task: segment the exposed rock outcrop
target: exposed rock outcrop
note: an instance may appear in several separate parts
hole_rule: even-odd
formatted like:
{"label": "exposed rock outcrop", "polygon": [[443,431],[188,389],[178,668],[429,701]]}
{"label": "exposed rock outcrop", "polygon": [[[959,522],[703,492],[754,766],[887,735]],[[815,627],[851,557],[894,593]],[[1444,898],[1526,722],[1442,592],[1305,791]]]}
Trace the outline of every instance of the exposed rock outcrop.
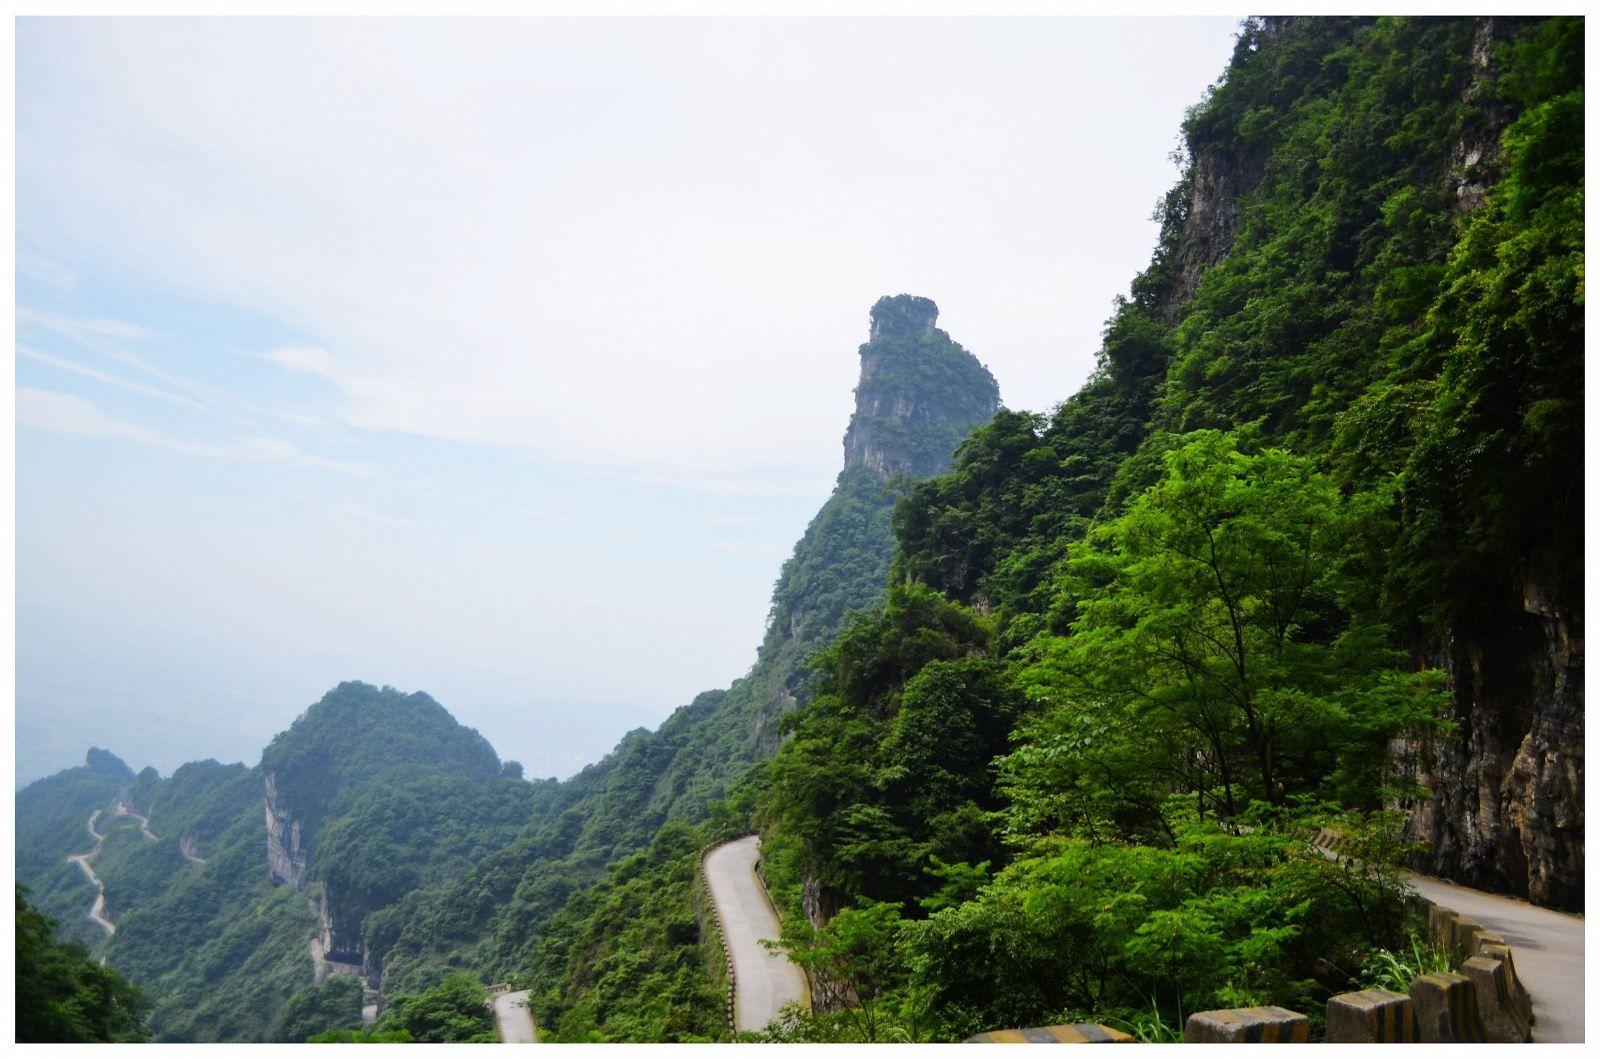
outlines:
{"label": "exposed rock outcrop", "polygon": [[378,973],[369,956],[361,936],[359,918],[353,923],[338,911],[325,883],[320,888],[313,906],[319,918],[319,930],[310,943],[315,982],[320,983],[336,975],[359,975],[366,988],[376,988]]}
{"label": "exposed rock outcrop", "polygon": [[[937,320],[938,310],[936,303],[925,297],[902,295],[894,297],[885,296],[876,303],[870,312],[869,344],[877,341],[882,337],[894,335],[915,338],[933,334]],[[864,356],[864,374],[867,369]]]}
{"label": "exposed rock outcrop", "polygon": [[1494,630],[1461,632],[1435,656],[1451,675],[1455,729],[1445,736],[1414,744],[1418,782],[1432,793],[1426,801],[1408,805],[1408,836],[1423,844],[1416,867],[1474,886],[1515,894],[1548,905],[1579,910],[1584,902],[1582,615],[1555,603],[1542,586],[1528,581],[1521,592],[1521,612]]}
{"label": "exposed rock outcrop", "polygon": [[303,884],[310,864],[310,851],[306,840],[302,833],[302,823],[280,804],[275,773],[270,771],[265,774],[265,810],[267,834],[267,866],[270,880],[274,885],[286,883],[299,889]]}
{"label": "exposed rock outcrop", "polygon": [[1472,73],[1462,100],[1472,108],[1454,149],[1451,176],[1459,209],[1463,212],[1471,211],[1483,203],[1499,160],[1499,140],[1507,118],[1489,86],[1493,78],[1494,47],[1503,27],[1503,20],[1485,18],[1480,20],[1473,37],[1471,51]]}
{"label": "exposed rock outcrop", "polygon": [[1264,157],[1259,153],[1201,145],[1195,148],[1188,180],[1188,195],[1175,257],[1176,271],[1172,293],[1164,302],[1161,315],[1170,324],[1177,323],[1206,270],[1223,260],[1232,246],[1246,201],[1258,189],[1264,173]]}
{"label": "exposed rock outcrop", "polygon": [[993,416],[999,407],[998,388],[989,372],[936,325],[939,309],[931,299],[904,294],[880,299],[870,310],[869,341],[860,348],[861,372],[856,391],[856,407],[844,439],[845,467],[867,466],[886,478],[905,476],[920,478],[942,473],[948,466],[952,450],[973,427]]}

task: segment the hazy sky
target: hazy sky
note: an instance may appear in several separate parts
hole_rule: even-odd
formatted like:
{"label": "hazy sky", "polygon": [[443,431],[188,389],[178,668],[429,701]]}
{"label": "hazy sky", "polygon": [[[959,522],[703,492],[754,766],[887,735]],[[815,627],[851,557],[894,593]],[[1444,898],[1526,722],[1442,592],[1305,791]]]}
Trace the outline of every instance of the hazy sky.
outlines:
{"label": "hazy sky", "polygon": [[752,662],[777,569],[837,474],[869,304],[886,292],[934,297],[946,329],[992,369],[1008,407],[1046,410],[1082,383],[1112,302],[1151,253],[1154,205],[1173,180],[1177,124],[1228,59],[1234,19],[1117,20],[22,20],[17,31],[18,780],[77,763],[91,742],[165,771],[192,757],[255,762],[263,743],[341,678],[426,690],[534,774],[567,774],[702,690],[727,684]]}

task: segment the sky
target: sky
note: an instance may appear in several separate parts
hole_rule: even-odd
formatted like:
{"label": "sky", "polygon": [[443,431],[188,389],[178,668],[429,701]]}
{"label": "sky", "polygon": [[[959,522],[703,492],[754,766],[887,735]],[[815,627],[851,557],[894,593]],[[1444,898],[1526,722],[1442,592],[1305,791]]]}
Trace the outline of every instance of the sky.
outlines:
{"label": "sky", "polygon": [[1007,407],[1047,411],[1087,378],[1112,301],[1150,259],[1155,204],[1176,178],[1177,128],[1231,54],[1236,19],[1014,19],[204,20],[20,19],[17,31],[17,782],[79,763],[91,744],[165,772],[190,759],[255,762],[269,738],[341,679],[427,691],[533,775],[567,776],[703,690],[726,686],[753,662],[778,569],[837,475],[870,304],[901,291],[935,298],[943,327],[991,368]]}

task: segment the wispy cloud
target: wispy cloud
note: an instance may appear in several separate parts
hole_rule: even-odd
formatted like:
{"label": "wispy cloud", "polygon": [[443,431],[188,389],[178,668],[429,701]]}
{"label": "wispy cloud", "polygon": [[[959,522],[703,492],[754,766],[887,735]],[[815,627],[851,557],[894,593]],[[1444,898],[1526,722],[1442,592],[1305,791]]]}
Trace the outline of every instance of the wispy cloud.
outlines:
{"label": "wispy cloud", "polygon": [[49,313],[18,305],[16,313],[18,325],[32,325],[54,333],[77,344],[198,397],[228,399],[228,395],[220,389],[158,367],[145,358],[127,351],[120,343],[145,340],[154,337],[153,333],[140,325],[121,320],[93,317],[72,317]]}
{"label": "wispy cloud", "polygon": [[67,317],[18,306],[17,317],[20,322],[32,323],[91,348],[99,348],[108,344],[110,340],[125,341],[147,339],[153,335],[149,330],[137,324],[109,318]]}
{"label": "wispy cloud", "polygon": [[17,254],[16,265],[19,274],[42,282],[64,293],[71,293],[76,287],[76,277],[71,270],[52,259],[29,250],[19,249]]}
{"label": "wispy cloud", "polygon": [[21,356],[53,367],[89,378],[133,392],[197,409],[205,408],[201,403],[190,398],[135,381],[64,358],[58,357],[26,346],[18,345],[16,351]]}
{"label": "wispy cloud", "polygon": [[270,437],[239,437],[224,443],[198,442],[181,439],[151,428],[112,416],[92,402],[77,395],[29,387],[17,387],[17,423],[21,426],[59,435],[125,441],[203,458],[306,466],[343,474],[368,475],[372,470],[364,463],[334,459],[306,452],[287,439]]}

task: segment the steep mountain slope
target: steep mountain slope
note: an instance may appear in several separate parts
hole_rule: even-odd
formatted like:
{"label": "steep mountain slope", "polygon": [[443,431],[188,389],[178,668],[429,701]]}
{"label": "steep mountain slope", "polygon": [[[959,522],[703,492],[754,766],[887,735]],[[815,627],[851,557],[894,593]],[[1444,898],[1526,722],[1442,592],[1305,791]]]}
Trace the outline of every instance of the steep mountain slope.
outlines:
{"label": "steep mountain slope", "polygon": [[[895,513],[899,550],[886,608],[850,626],[819,660],[820,678],[755,794],[768,880],[786,915],[793,957],[825,976],[812,1015],[778,1030],[789,1040],[950,1040],[995,1027],[1108,1019],[1150,1040],[1196,1008],[1279,1004],[1318,1015],[1330,994],[1370,984],[1369,959],[1407,946],[1398,861],[1569,908],[1583,900],[1582,678],[1583,24],[1575,19],[1247,19],[1225,76],[1185,120],[1186,170],[1163,204],[1161,243],[1108,324],[1097,374],[1050,416],[1003,413],[963,444],[951,473],[916,485]],[[1356,837],[1363,871],[1334,875],[1306,839],[1327,824]]]}
{"label": "steep mountain slope", "polygon": [[[257,767],[191,762],[164,779],[150,769],[136,776],[111,754],[91,750],[87,765],[33,784],[19,795],[18,873],[51,912],[149,991],[155,1005],[150,1025],[160,1039],[264,1040],[315,1029],[307,1013],[346,1009],[351,994],[313,988],[331,976],[358,977],[371,999],[432,987],[464,963],[489,979],[524,970],[543,926],[574,892],[603,877],[613,860],[644,848],[670,818],[699,820],[751,763],[770,755],[778,740],[776,720],[804,696],[803,662],[851,613],[881,599],[892,546],[889,512],[911,476],[942,470],[963,435],[994,413],[999,395],[989,372],[938,328],[933,302],[901,295],[873,306],[871,339],[861,347],[863,378],[838,485],[783,568],[758,663],[728,690],[703,693],[653,732],[631,732],[607,758],[566,783],[524,781],[475,731],[462,727],[430,697],[352,682],[333,689],[267,747]],[[66,858],[95,844],[85,824],[98,808],[108,836],[95,862],[117,930],[108,940],[85,916],[96,891]],[[148,833],[112,809],[118,802],[149,820]]]}
{"label": "steep mountain slope", "polygon": [[848,614],[882,601],[892,549],[891,509],[915,477],[943,469],[963,437],[998,409],[998,388],[989,372],[936,325],[937,307],[928,299],[901,295],[881,299],[872,307],[869,340],[859,350],[863,372],[845,442],[845,461],[833,493],[812,521],[778,578],[768,628],[753,669],[726,691],[707,692],[673,714],[656,732],[632,732],[609,757],[570,781],[578,798],[562,819],[543,822],[513,846],[381,921],[378,928],[396,939],[386,953],[386,973],[407,989],[426,983],[450,951],[473,944],[477,964],[492,976],[521,971],[544,922],[561,907],[572,890],[598,879],[611,861],[649,845],[656,831],[668,818],[698,823],[752,764],[771,755],[779,740],[776,721],[805,697],[805,659],[839,630]]}
{"label": "steep mountain slope", "polygon": [[1570,19],[1286,19],[1249,21],[1225,77],[1184,125],[1189,166],[1165,203],[1163,235],[1151,263],[1109,322],[1098,374],[1051,417],[1005,416],[973,438],[952,474],[921,486],[899,514],[901,572],[962,600],[997,609],[1007,646],[1048,628],[1063,632],[1074,611],[1054,599],[1057,562],[1092,519],[1117,513],[1157,475],[1177,435],[1203,428],[1231,430],[1311,456],[1349,491],[1388,491],[1371,604],[1423,667],[1446,669],[1452,681],[1451,728],[1414,737],[1409,749],[1427,798],[1404,798],[1421,868],[1568,908],[1582,901],[1582,97],[1582,23]]}
{"label": "steep mountain slope", "polygon": [[29,902],[57,922],[57,933],[63,940],[94,944],[103,939],[103,931],[89,922],[85,914],[93,894],[79,868],[66,858],[90,850],[96,843],[86,824],[95,807],[109,807],[114,798],[133,783],[135,775],[119,757],[98,747],[89,749],[85,764],[28,785],[17,796],[16,866],[17,880],[30,888]]}

